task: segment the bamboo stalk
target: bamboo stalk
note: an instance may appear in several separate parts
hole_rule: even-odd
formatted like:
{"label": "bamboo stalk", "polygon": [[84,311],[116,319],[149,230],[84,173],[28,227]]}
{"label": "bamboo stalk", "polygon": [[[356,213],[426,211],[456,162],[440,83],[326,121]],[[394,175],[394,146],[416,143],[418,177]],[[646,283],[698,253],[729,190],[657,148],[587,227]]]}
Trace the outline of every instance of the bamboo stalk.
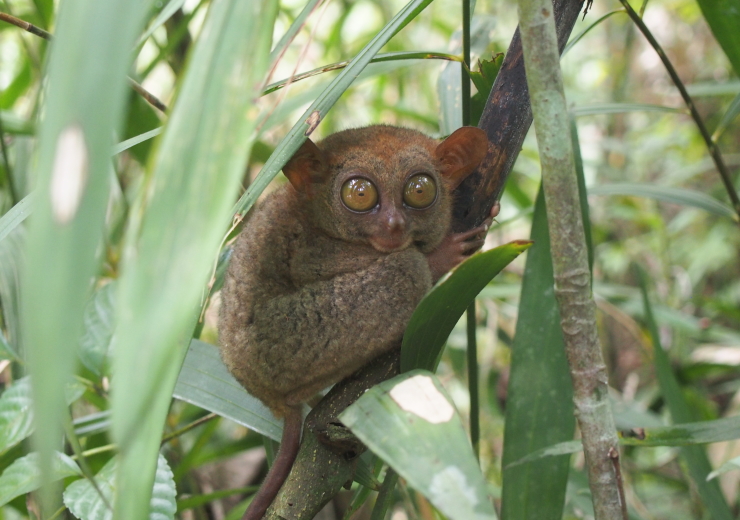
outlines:
{"label": "bamboo stalk", "polygon": [[581,214],[572,143],[570,139],[567,109],[559,61],[559,53],[551,0],[519,0],[519,17],[527,81],[540,154],[555,282],[555,292],[559,307],[567,357],[573,382],[575,413],[581,430],[596,520],[618,520],[627,518],[623,492],[618,477],[618,440],[608,397],[607,376],[596,329],[595,307],[591,292],[587,247]]}

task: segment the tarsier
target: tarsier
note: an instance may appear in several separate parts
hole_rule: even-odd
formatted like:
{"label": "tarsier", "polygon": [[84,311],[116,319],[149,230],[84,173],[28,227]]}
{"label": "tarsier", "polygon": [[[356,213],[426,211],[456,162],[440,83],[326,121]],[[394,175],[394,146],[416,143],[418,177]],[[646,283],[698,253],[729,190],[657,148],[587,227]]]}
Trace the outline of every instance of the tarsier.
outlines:
{"label": "tarsier", "polygon": [[381,354],[400,345],[404,330],[417,304],[436,280],[481,246],[490,220],[474,230],[457,234],[450,233],[453,189],[477,167],[487,152],[488,141],[482,129],[462,127],[440,143],[414,130],[382,125],[336,132],[317,144],[308,139],[282,170],[290,182],[272,193],[254,213],[237,240],[223,290],[220,330],[223,360],[235,378],[285,422],[280,451],[264,483],[245,514],[244,520],[261,519],[287,476],[297,453],[302,423],[301,404],[326,387],[341,380]]}

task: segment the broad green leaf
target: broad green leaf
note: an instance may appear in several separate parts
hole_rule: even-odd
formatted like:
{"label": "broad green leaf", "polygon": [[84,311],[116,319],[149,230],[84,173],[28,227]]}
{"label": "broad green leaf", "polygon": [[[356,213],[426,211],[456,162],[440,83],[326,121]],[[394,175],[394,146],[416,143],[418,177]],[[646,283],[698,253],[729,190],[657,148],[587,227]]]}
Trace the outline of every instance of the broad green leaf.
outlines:
{"label": "broad green leaf", "polygon": [[[38,463],[38,453],[31,453],[23,457],[17,459],[5,469],[0,477],[0,506],[4,505],[16,497],[34,491],[41,486],[41,475]],[[55,481],[72,476],[81,476],[82,474],[76,462],[68,456],[59,452],[55,452],[53,462],[51,480]]]}
{"label": "broad green leaf", "polygon": [[212,0],[204,25],[188,59],[188,65],[166,127],[150,165],[150,173],[131,212],[134,217],[129,224],[118,287],[118,302],[111,400],[113,438],[121,450],[116,493],[116,520],[139,520],[147,509],[161,433],[176,381],[195,328],[205,290],[226,229],[230,224],[231,206],[238,190],[255,136],[256,127],[262,115],[254,103],[265,80],[274,21],[278,8],[277,0],[245,1],[237,0]]}
{"label": "broad green leaf", "polygon": [[121,142],[114,146],[112,151],[112,155],[116,155],[126,150],[135,146],[140,143],[153,138],[161,134],[164,129],[160,127],[149,131]]}
{"label": "broad green leaf", "polygon": [[33,195],[27,195],[0,218],[0,243],[11,232],[28,217],[32,209],[33,200]]}
{"label": "broad green leaf", "polygon": [[232,420],[279,442],[282,434],[282,421],[275,418],[262,402],[249,394],[231,375],[221,359],[218,348],[198,340],[192,340],[174,390],[173,396]]}
{"label": "broad green leaf", "polygon": [[474,254],[457,267],[428,293],[417,307],[410,320],[403,339],[401,354],[401,370],[405,372],[417,368],[435,370],[448,336],[468,306],[482,289],[505,267],[530,246],[530,242],[518,241],[506,244],[485,252]]}
{"label": "broad green leaf", "polygon": [[659,186],[651,184],[625,183],[615,183],[588,187],[588,195],[624,195],[648,198],[669,203],[698,208],[719,216],[727,217],[736,220],[737,216],[731,207],[704,193],[683,188],[664,186]]}
{"label": "broad green leaf", "polygon": [[738,29],[740,26],[740,0],[697,0],[707,22],[717,40],[727,56],[737,76],[740,76],[740,32]]}
{"label": "broad green leaf", "polygon": [[[652,309],[648,296],[644,273],[640,270],[639,274],[646,322],[653,342],[654,362],[655,370],[661,393],[670,412],[673,422],[678,424],[674,428],[680,430],[687,427],[686,423],[693,421],[693,415],[685,398],[671,366],[668,356],[662,347],[656,321],[653,316]],[[729,520],[734,518],[716,480],[706,481],[712,469],[703,446],[686,446],[681,449],[681,453],[686,462],[691,477],[705,506],[713,519],[720,520]],[[737,426],[740,422],[740,417],[735,417],[735,437],[740,437]],[[647,440],[647,431],[644,436]]]}
{"label": "broad green leaf", "polygon": [[[5,390],[0,398],[0,454],[4,453],[31,435],[34,429],[34,412],[30,377],[26,376],[14,382],[10,387]],[[80,398],[85,390],[85,386],[76,381],[65,386],[63,393],[63,404],[70,404]]]}
{"label": "broad green leaf", "polygon": [[[63,497],[65,505],[75,517],[81,520],[113,520],[113,512],[103,500],[88,479],[81,479],[69,485],[64,492]],[[147,515],[138,518],[148,518],[148,520],[172,520],[176,511],[176,490],[172,472],[164,456],[158,454],[156,471]],[[106,498],[108,505],[112,503],[116,490],[116,483],[115,479],[118,463],[118,459],[114,457],[99,471],[95,478],[98,487]]]}
{"label": "broad green leaf", "polygon": [[684,114],[688,113],[687,109],[681,108],[676,108],[659,105],[631,103],[594,103],[592,104],[574,106],[570,111],[573,115],[578,117],[588,115],[609,114],[613,114],[633,112],[653,112],[676,113],[680,113]]}
{"label": "broad green leaf", "polygon": [[504,432],[502,508],[501,513],[503,519],[520,520],[561,519],[569,470],[569,459],[564,457],[539,460],[516,466],[512,464],[540,449],[573,438],[575,423],[573,415],[572,386],[565,353],[558,306],[555,298],[553,273],[544,197],[541,189],[536,200],[530,239],[535,243],[528,252],[521,292],[516,329],[512,349]]}
{"label": "broad green leaf", "polygon": [[627,432],[622,432],[620,442],[625,445],[636,446],[689,446],[740,439],[740,415],[716,420],[697,422],[685,422],[671,426],[634,429]]}
{"label": "broad green leaf", "polygon": [[115,311],[116,283],[111,282],[97,290],[87,304],[84,315],[84,333],[81,339],[79,354],[80,359],[85,366],[98,376],[104,375],[107,370],[108,358],[108,353],[112,339],[114,324]]}
{"label": "broad green leaf", "polygon": [[[60,3],[54,30],[54,42],[46,68],[43,114],[39,124],[34,168],[37,203],[29,223],[22,286],[22,335],[33,380],[36,429],[34,441],[39,452],[42,475],[51,475],[53,452],[61,446],[61,427],[65,406],[63,389],[74,369],[82,330],[84,309],[100,264],[100,255],[110,190],[110,153],[113,135],[120,131],[125,100],[128,93],[126,75],[133,58],[131,50],[150,5],[149,0],[131,0],[124,2],[102,2],[98,0],[69,0]],[[42,508],[56,510],[48,487],[42,495]],[[53,6],[53,2],[44,0],[43,5]]]}
{"label": "broad green leaf", "polygon": [[452,520],[479,520],[496,518],[487,489],[487,484],[480,471],[461,421],[442,386],[433,374],[422,370],[415,370],[374,386],[342,413],[340,418],[362,442],[387,463],[413,487],[427,497],[437,509]]}
{"label": "broad green leaf", "polygon": [[308,108],[286,136],[279,144],[268,161],[236,205],[233,211],[240,216],[244,216],[265,188],[300,147],[308,135],[310,135],[329,110],[356,79],[359,74],[386,43],[422,11],[432,0],[412,0],[401,9],[385,27],[362,49]]}

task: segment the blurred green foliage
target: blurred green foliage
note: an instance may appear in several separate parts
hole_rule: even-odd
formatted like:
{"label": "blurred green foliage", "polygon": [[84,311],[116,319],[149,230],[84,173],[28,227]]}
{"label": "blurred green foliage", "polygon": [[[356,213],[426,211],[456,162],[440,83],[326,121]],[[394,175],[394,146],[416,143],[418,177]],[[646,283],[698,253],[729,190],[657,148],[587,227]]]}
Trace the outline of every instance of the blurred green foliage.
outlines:
{"label": "blurred green foliage", "polygon": [[[695,421],[737,416],[740,404],[740,233],[737,218],[726,212],[729,200],[705,146],[657,56],[624,14],[617,12],[591,29],[562,59],[567,97],[577,122],[584,173],[588,188],[594,251],[594,285],[602,344],[608,362],[615,417],[619,429],[665,426],[683,419],[672,415],[654,367],[657,336],[667,356],[658,366],[664,378],[672,370],[678,390],[669,399],[681,399]],[[37,518],[39,502],[32,492],[39,484],[28,438],[32,429],[20,300],[27,214],[46,200],[27,199],[38,173],[37,134],[53,84],[43,81],[51,43],[0,20],[0,378],[1,470],[0,495],[10,500],[0,507],[0,519]],[[95,224],[104,235],[96,250],[96,276],[84,287],[90,302],[81,314],[77,370],[66,396],[87,467],[103,483],[110,483],[116,448],[110,435],[111,358],[116,346],[111,337],[117,313],[115,282],[122,274],[126,232],[139,226],[142,194],[150,183],[159,142],[151,138],[117,154],[111,160],[108,204],[104,220]],[[245,427],[250,412],[272,422],[266,411],[250,408],[241,416],[225,386],[217,397],[233,409],[231,419],[210,416],[205,404],[172,399],[163,430],[162,459],[152,459],[167,507],[152,510],[150,518],[216,519],[238,518],[262,470],[263,436]],[[711,19],[706,3],[689,0],[649,0],[643,19],[662,45],[720,146],[736,186],[740,184],[740,79],[732,67],[740,53],[735,34]],[[322,121],[314,135],[320,137],[344,128],[381,122],[414,127],[440,137],[454,124],[460,76],[458,63],[420,59],[377,63],[368,66]],[[519,403],[507,385],[518,316],[533,310],[518,305],[525,258],[514,261],[478,298],[477,337],[481,395],[481,465],[496,506],[500,510],[505,409]],[[354,57],[406,3],[401,0],[326,0],[315,9],[264,83]],[[174,107],[212,3],[217,0],[152,1],[144,31],[152,34],[138,45],[128,74],[170,107]],[[677,446],[628,446],[621,459],[631,518],[651,519],[707,518],[708,509]],[[246,188],[299,117],[338,73],[334,70],[290,85],[256,101],[258,132],[240,183]],[[529,237],[540,175],[534,135],[530,134],[508,181],[498,225],[489,234],[490,246]],[[381,50],[385,52],[411,51],[460,52],[460,1],[435,0]],[[516,26],[516,8],[510,1],[478,0],[473,21],[473,64],[505,50]],[[465,367],[465,320],[453,329],[437,375],[463,418],[470,414]],[[67,470],[54,476],[67,490],[70,510],[91,519],[104,517],[107,506],[89,480],[81,481],[71,443],[60,444]],[[111,146],[168,124],[168,117],[129,91],[121,125],[108,131]],[[555,518],[593,517],[581,454],[572,457],[563,510],[552,511]],[[59,2],[50,0],[0,0],[0,10],[54,33]],[[393,518],[432,519],[440,517],[422,494],[401,481],[394,496]],[[200,316],[196,337],[216,345],[218,291],[213,292]],[[736,439],[699,448],[714,470],[740,455],[740,445]],[[717,478],[726,503],[738,515],[740,472],[730,463]],[[277,42],[301,13],[305,0],[282,1],[273,30]],[[645,269],[655,325],[650,332],[633,263]],[[599,3],[573,31],[576,36],[607,12],[620,9],[618,0]],[[717,6],[740,12],[739,0],[722,0]],[[368,518],[374,492],[354,518]],[[46,305],[63,307],[69,303],[49,296]],[[218,251],[204,252],[209,264],[215,265]],[[335,511],[343,511],[349,501],[340,495]],[[235,190],[228,199],[229,208],[242,193]],[[475,86],[488,88],[484,77],[476,77]],[[180,379],[176,396],[196,395],[182,390]],[[658,112],[647,105],[679,109]],[[109,71],[99,68],[101,85]],[[226,78],[212,77],[215,86]],[[56,251],[45,252],[53,262]]]}

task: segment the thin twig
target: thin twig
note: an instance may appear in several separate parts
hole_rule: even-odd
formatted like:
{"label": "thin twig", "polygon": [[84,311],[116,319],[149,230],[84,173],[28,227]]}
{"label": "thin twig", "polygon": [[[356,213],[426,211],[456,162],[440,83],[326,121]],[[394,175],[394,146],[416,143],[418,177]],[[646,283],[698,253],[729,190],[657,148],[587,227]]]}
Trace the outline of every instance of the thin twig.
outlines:
{"label": "thin twig", "polygon": [[713,140],[691,98],[672,64],[659,44],[638,14],[630,5],[627,0],[620,0],[629,16],[639,29],[659,56],[672,80],[679,91],[693,118],[707,147],[724,184],[734,208],[740,217],[740,198],[734,186],[730,173],[725,165],[723,157],[717,145]]}
{"label": "thin twig", "polygon": [[209,413],[201,418],[190,423],[182,428],[163,437],[161,441],[161,445],[165,444],[171,440],[178,437],[187,432],[197,427],[218,417],[218,414],[213,413]]}
{"label": "thin twig", "polygon": [[[0,20],[1,20],[16,26],[30,33],[40,37],[46,40],[52,40],[52,34],[30,23],[0,11]],[[149,103],[162,112],[166,112],[167,108],[165,104],[161,102],[158,98],[146,90],[136,81],[129,77],[128,79],[131,87]]]}

